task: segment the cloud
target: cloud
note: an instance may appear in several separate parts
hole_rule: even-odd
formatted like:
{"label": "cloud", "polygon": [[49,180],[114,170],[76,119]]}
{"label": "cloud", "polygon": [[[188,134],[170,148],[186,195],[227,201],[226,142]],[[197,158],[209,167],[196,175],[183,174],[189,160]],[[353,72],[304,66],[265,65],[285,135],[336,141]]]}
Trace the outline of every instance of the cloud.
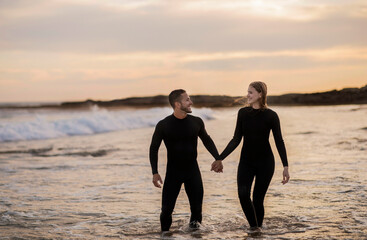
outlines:
{"label": "cloud", "polygon": [[274,92],[326,90],[347,85],[361,86],[365,83],[367,54],[367,4],[361,0],[314,0],[302,1],[220,0],[216,1],[196,0],[175,1],[155,0],[2,0],[0,5],[0,101],[54,99],[58,100],[92,98],[109,99],[137,95],[165,94],[174,88],[186,87],[192,93],[241,95],[247,82],[258,80],[266,81]]}
{"label": "cloud", "polygon": [[181,66],[184,68],[191,69],[197,71],[218,71],[249,70],[253,71],[260,70],[283,70],[308,69],[334,66],[332,67],[347,66],[367,66],[367,48],[330,48],[328,49],[300,50],[293,51],[289,50],[285,51],[265,51],[233,52],[229,52],[185,55],[187,56],[182,58]]}
{"label": "cloud", "polygon": [[296,69],[311,69],[316,68],[333,66],[335,67],[349,65],[354,65],[367,66],[367,60],[352,61],[354,62],[340,60],[336,61],[320,62],[316,62],[311,59],[304,57],[300,57],[280,56],[278,57],[257,57],[245,59],[216,60],[210,61],[191,62],[183,65],[183,67],[189,69],[197,71],[227,71],[240,70],[244,71],[263,70],[288,70],[290,71]]}
{"label": "cloud", "polygon": [[[200,11],[199,5],[190,11],[189,4],[176,6],[159,2],[155,5],[142,2],[134,7],[127,5],[111,5],[113,1],[107,1],[107,5],[99,5],[95,2],[90,3],[82,1],[71,4],[70,2],[53,2],[53,4],[41,1],[36,14],[31,14],[35,7],[30,6],[24,7],[23,11],[28,13],[21,16],[8,14],[0,25],[2,36],[0,40],[0,50],[22,50],[91,53],[117,53],[143,51],[159,52],[180,51],[209,52],[213,51],[274,50],[320,48],[344,45],[365,46],[367,42],[367,31],[360,31],[367,26],[367,18],[352,16],[343,13],[340,6],[330,14],[319,18],[304,21],[282,18],[271,18],[260,15],[248,15],[224,9],[220,11],[213,7]],[[208,5],[203,2],[204,6],[217,6],[214,4]],[[297,10],[302,11],[304,7],[300,6]],[[324,11],[329,12],[326,6]]]}

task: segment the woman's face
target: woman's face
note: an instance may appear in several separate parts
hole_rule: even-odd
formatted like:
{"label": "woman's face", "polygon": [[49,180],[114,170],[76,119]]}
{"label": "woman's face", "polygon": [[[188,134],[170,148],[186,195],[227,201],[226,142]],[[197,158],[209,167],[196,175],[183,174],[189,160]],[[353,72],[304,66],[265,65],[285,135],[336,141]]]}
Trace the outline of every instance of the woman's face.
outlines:
{"label": "woman's face", "polygon": [[250,105],[254,105],[252,104],[259,102],[261,97],[261,93],[258,92],[251,86],[250,85],[248,89],[247,100]]}

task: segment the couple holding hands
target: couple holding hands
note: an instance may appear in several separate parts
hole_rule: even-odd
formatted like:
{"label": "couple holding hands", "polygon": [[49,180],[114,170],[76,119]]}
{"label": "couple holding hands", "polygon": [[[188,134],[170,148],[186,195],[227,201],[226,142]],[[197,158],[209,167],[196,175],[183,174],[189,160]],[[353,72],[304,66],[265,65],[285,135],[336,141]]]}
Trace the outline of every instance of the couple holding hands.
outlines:
{"label": "couple holding hands", "polygon": [[[266,83],[260,82],[252,82],[248,88],[247,100],[249,106],[239,109],[234,136],[220,155],[213,141],[206,131],[202,118],[187,114],[191,112],[192,101],[186,91],[181,89],[172,91],[169,96],[169,101],[174,113],[160,121],[156,126],[152,139],[149,156],[152,169],[154,186],[160,188],[163,183],[161,215],[160,219],[162,232],[168,231],[172,223],[172,215],[182,184],[184,184],[186,193],[189,199],[191,214],[189,227],[193,229],[199,228],[202,219],[203,185],[197,159],[197,141],[199,136],[207,150],[208,150],[215,159],[211,167],[216,173],[223,172],[223,166],[222,162],[240,143],[244,138],[237,175],[238,194],[241,206],[248,221],[251,230],[259,231],[262,225],[264,216],[264,199],[274,172],[274,157],[268,139],[271,130],[284,168],[282,184],[289,182],[288,164],[285,146],[282,137],[279,119],[276,113],[267,107],[266,101],[267,93]],[[167,166],[164,184],[158,172],[158,151],[163,139],[167,150]],[[253,199],[251,199],[251,187],[254,180]]]}

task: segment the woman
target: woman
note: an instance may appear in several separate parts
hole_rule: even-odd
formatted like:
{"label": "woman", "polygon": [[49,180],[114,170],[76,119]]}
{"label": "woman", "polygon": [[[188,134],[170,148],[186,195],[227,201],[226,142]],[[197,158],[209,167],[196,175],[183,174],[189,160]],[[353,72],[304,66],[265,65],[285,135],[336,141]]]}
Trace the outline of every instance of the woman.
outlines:
{"label": "woman", "polygon": [[[274,171],[274,157],[268,140],[270,131],[272,130],[275,141],[284,169],[282,183],[285,184],[289,181],[288,164],[285,146],[282,137],[279,119],[276,113],[267,107],[266,101],[267,93],[267,88],[265,83],[261,82],[254,82],[249,85],[247,98],[249,106],[239,110],[234,136],[220,156],[220,159],[225,159],[240,143],[242,138],[244,138],[244,143],[242,148],[237,177],[238,193],[241,205],[250,226],[250,230],[259,230],[263,223],[264,213],[264,198],[273,175]],[[223,168],[222,161],[218,160],[212,163],[212,171],[221,172]],[[256,178],[253,193],[253,199],[251,200],[250,195],[251,187],[255,177]]]}

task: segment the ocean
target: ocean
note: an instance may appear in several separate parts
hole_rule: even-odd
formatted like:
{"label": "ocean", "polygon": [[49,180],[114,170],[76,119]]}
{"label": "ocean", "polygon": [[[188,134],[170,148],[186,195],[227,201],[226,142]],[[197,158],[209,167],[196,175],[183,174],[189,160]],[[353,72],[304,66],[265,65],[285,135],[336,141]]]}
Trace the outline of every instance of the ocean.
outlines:
{"label": "ocean", "polygon": [[[291,180],[288,184],[282,186],[282,166],[272,136],[270,140],[276,161],[275,173],[265,200],[265,218],[261,236],[255,236],[248,232],[248,225],[237,198],[236,175],[240,151],[240,145],[224,162],[224,172],[219,174],[209,171],[213,160],[199,139],[198,158],[204,184],[203,223],[200,230],[192,232],[188,229],[189,213],[188,200],[183,188],[176,203],[170,235],[161,236],[159,219],[161,199],[161,189],[153,187],[148,155],[149,147],[155,124],[173,111],[168,107],[144,109],[103,109],[96,107],[82,110],[30,109],[0,109],[0,239],[367,239],[367,105],[341,105],[337,106],[269,106],[279,115],[289,160]],[[233,135],[238,108],[194,108],[192,114],[202,118],[219,151],[223,150]],[[165,176],[166,150],[162,143],[159,154],[159,169],[161,176]]]}

